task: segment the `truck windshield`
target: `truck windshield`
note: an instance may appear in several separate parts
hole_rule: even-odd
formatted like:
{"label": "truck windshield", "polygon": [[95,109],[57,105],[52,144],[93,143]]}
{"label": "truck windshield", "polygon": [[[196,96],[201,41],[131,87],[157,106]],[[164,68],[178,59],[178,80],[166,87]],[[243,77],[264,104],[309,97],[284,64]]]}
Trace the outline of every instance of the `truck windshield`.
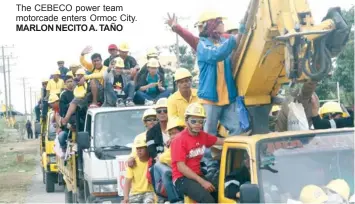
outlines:
{"label": "truck windshield", "polygon": [[144,111],[143,109],[141,110],[125,110],[121,111],[109,112],[98,113],[95,117],[94,121],[95,125],[94,134],[94,139],[95,147],[105,147],[122,146],[131,147],[134,139],[138,134],[142,133],[145,129],[144,125],[141,119]]}
{"label": "truck windshield", "polygon": [[286,203],[288,199],[299,200],[301,189],[307,185],[313,184],[322,187],[326,186],[332,179],[344,179],[348,184],[350,188],[350,195],[354,195],[354,131],[347,131],[349,132],[326,133],[295,137],[279,138],[263,140],[257,145],[258,151],[258,174],[259,186],[261,194],[261,200],[268,203],[270,202],[275,203],[279,202]]}

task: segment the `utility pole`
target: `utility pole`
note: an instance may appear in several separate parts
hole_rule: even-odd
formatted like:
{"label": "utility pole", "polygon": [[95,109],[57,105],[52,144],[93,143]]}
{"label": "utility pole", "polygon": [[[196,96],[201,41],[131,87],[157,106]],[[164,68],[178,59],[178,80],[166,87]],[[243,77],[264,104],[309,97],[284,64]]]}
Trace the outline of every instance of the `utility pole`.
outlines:
{"label": "utility pole", "polygon": [[30,91],[30,113],[31,121],[33,121],[33,113],[32,106],[33,108],[32,103],[32,87],[31,86],[29,87]]}
{"label": "utility pole", "polygon": [[[12,95],[11,88],[11,76],[10,72],[11,74],[10,65],[10,56],[7,57],[8,71],[7,70],[8,74],[8,79],[9,93],[8,98],[9,96],[9,116],[12,117],[12,100],[11,93]],[[11,64],[11,66],[17,65],[15,64]],[[12,56],[11,58],[13,59]]]}
{"label": "utility pole", "polygon": [[6,117],[7,117],[10,115],[8,114],[9,112],[8,100],[7,85],[6,72],[5,57],[6,57],[5,54],[5,48],[13,48],[14,46],[11,47],[2,45],[1,48],[2,52],[3,72],[4,81],[5,97],[5,101],[6,113]]}
{"label": "utility pole", "polygon": [[24,77],[22,78],[23,84],[23,88],[24,94],[23,92],[24,96],[24,101],[25,113],[26,117],[28,113],[27,114],[27,110],[26,95],[26,83],[25,82],[26,78]]}

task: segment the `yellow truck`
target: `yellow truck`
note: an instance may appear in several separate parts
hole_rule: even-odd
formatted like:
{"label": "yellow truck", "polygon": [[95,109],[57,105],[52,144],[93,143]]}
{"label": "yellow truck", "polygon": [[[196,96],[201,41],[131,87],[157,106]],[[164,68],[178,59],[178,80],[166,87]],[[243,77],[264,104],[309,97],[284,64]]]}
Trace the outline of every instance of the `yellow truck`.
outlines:
{"label": "yellow truck", "polygon": [[55,124],[50,123],[50,118],[52,118],[54,112],[50,110],[47,115],[47,121],[42,121],[41,124],[40,148],[41,156],[41,165],[43,177],[43,182],[45,185],[46,192],[50,193],[55,191],[55,184],[62,184],[62,177],[58,176],[58,170],[56,162],[56,158],[54,150],[54,147],[56,135],[56,129],[54,125]]}
{"label": "yellow truck", "polygon": [[117,182],[119,175],[118,164],[115,156],[127,156],[131,153],[131,149],[134,138],[145,130],[144,124],[141,120],[143,113],[146,109],[151,108],[150,106],[137,106],[133,107],[111,108],[102,108],[88,109],[86,116],[84,129],[72,132],[69,140],[67,154],[63,157],[57,156],[57,161],[59,172],[63,177],[65,188],[65,199],[66,203],[87,202],[91,203],[95,202],[116,203],[121,201],[122,197],[118,195],[118,186]]}
{"label": "yellow truck", "polygon": [[[354,195],[354,128],[346,128],[344,129],[320,130],[315,130],[291,132],[273,133],[250,136],[234,136],[226,139],[221,154],[221,159],[218,192],[218,203],[286,203],[299,200],[301,189],[307,185],[313,184],[321,186],[326,186],[332,179],[344,179],[350,187],[350,195]],[[241,184],[239,195],[233,198],[227,197],[225,188],[226,184],[226,177],[241,169],[245,164],[245,154],[249,154],[250,174],[250,183]],[[193,203],[195,202],[185,196],[185,203]]]}

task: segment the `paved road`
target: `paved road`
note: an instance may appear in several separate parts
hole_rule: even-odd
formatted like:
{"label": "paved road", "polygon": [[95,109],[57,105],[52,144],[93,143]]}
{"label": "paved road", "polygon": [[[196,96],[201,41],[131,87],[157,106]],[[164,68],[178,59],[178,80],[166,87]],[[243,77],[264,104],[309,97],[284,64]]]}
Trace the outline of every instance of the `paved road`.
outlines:
{"label": "paved road", "polygon": [[42,172],[39,164],[36,169],[36,173],[33,178],[32,183],[32,184],[29,188],[28,194],[26,198],[26,203],[63,203],[65,202],[64,195],[64,190],[63,186],[60,186],[56,185],[55,188],[55,192],[51,193],[47,193],[45,190],[45,184],[43,184],[42,177]]}

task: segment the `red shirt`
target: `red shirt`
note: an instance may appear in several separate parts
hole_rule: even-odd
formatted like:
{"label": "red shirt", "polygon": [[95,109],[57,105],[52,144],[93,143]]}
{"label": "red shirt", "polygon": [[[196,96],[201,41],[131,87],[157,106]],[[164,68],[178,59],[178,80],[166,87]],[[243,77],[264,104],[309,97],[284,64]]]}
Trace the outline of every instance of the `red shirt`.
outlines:
{"label": "red shirt", "polygon": [[175,182],[178,178],[183,177],[183,174],[178,170],[177,166],[177,162],[183,162],[193,171],[198,175],[202,175],[200,166],[200,162],[204,154],[205,149],[215,144],[217,140],[217,137],[202,131],[196,136],[191,136],[187,129],[185,129],[175,137],[171,144],[172,171],[173,182],[174,180]]}
{"label": "red shirt", "polygon": [[[195,36],[190,32],[186,29],[177,24],[173,27],[173,31],[175,32],[187,42],[191,47],[194,51],[196,51],[198,43],[199,43],[199,38]],[[230,34],[227,33],[223,33],[221,36],[225,38],[229,38]]]}

